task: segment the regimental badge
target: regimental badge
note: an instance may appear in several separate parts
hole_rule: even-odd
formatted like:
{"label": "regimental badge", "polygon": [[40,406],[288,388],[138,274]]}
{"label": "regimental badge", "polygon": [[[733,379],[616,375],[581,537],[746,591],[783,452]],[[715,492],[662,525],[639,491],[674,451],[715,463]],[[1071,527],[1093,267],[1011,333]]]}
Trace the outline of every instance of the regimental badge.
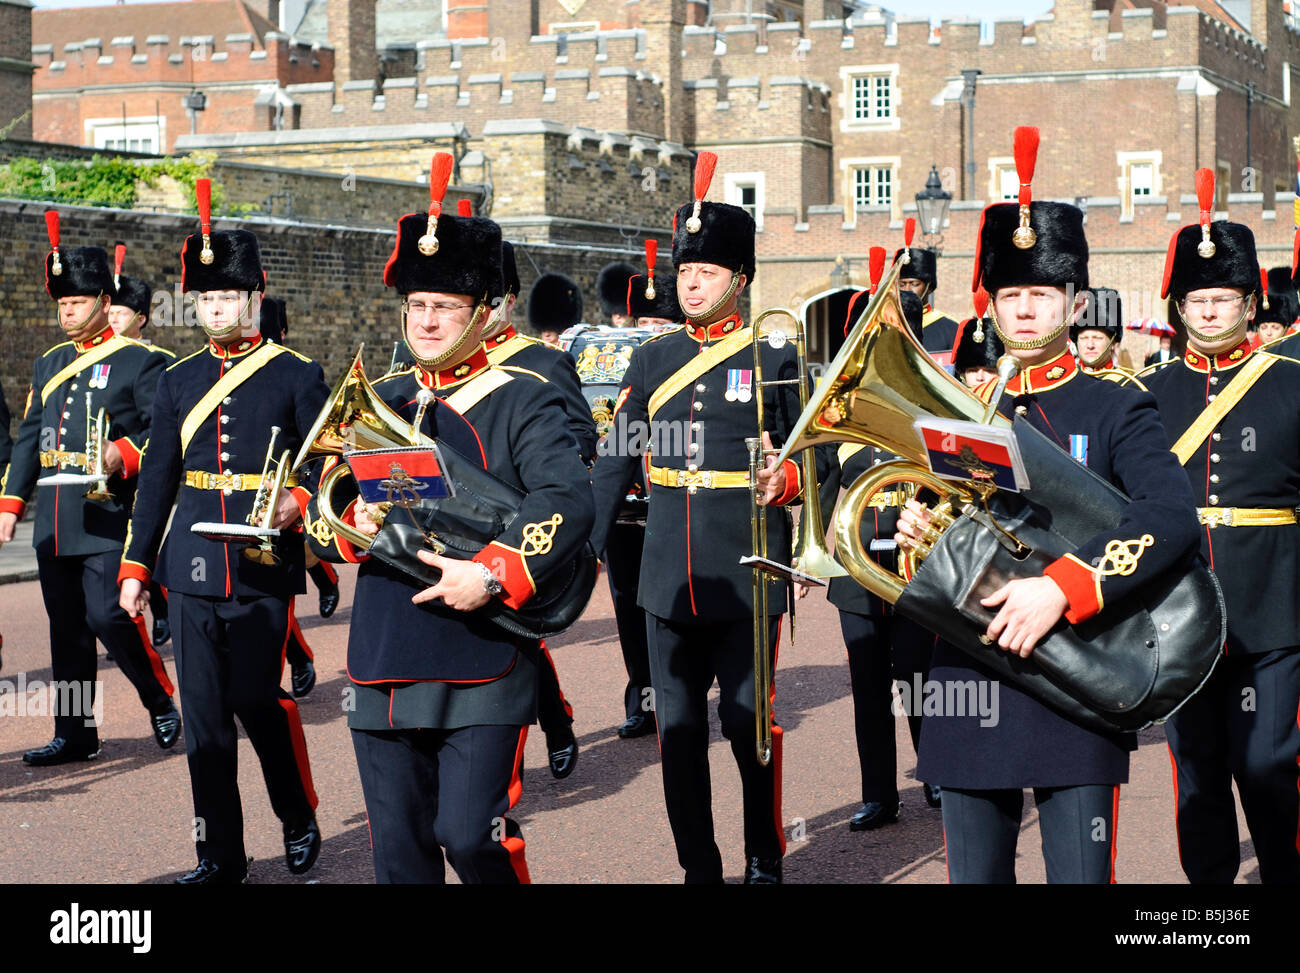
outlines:
{"label": "regimental badge", "polygon": [[744,403],[751,401],[752,397],[752,370],[738,369],[728,369],[727,388],[724,396],[727,401],[738,401]]}
{"label": "regimental badge", "polygon": [[1054,381],[1064,376],[1065,372],[1064,367],[1058,365],[1049,370],[1045,376],[1048,381]]}
{"label": "regimental badge", "polygon": [[1069,438],[1070,440],[1070,452],[1072,457],[1086,467],[1088,464],[1088,436],[1083,434],[1071,434]]}
{"label": "regimental badge", "polygon": [[1240,359],[1244,355],[1244,351],[1239,346],[1228,355],[1230,361],[1235,361]]}
{"label": "regimental badge", "polygon": [[88,384],[90,388],[101,389],[106,389],[108,386],[108,377],[111,369],[111,365],[104,363],[92,365],[92,374]]}
{"label": "regimental badge", "polygon": [[619,384],[630,365],[630,360],[634,345],[614,342],[607,342],[600,346],[589,344],[582,351],[576,360],[576,369],[583,384]]}

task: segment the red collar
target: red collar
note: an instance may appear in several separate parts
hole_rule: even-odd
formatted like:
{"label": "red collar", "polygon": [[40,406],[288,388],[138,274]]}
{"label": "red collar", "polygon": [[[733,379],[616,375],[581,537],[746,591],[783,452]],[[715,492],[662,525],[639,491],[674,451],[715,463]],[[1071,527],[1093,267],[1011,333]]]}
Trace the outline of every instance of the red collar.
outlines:
{"label": "red collar", "polygon": [[[1216,354],[1213,361],[1213,370],[1220,371],[1232,369],[1240,365],[1248,359],[1253,352],[1248,338],[1230,350]],[[1191,369],[1203,373],[1207,373],[1212,370],[1210,358],[1188,347],[1183,358],[1184,364]]]}
{"label": "red collar", "polygon": [[708,325],[699,324],[688,320],[686,326],[689,335],[697,341],[702,343],[722,338],[745,325],[738,312]]}
{"label": "red collar", "polygon": [[427,388],[442,389],[459,384],[487,369],[490,364],[484,347],[480,345],[469,358],[453,366],[431,373],[421,366],[417,366],[416,375],[418,381]]}
{"label": "red collar", "polygon": [[1073,378],[1079,371],[1078,361],[1067,349],[1047,362],[1032,366],[1011,379],[1006,388],[1006,395],[1019,395],[1043,392],[1061,385]]}
{"label": "red collar", "polygon": [[1084,374],[1091,375],[1101,372],[1112,370],[1116,368],[1113,357],[1110,361],[1106,363],[1094,366],[1086,364],[1079,360],[1078,367]]}
{"label": "red collar", "polygon": [[263,337],[259,334],[250,339],[241,339],[228,345],[222,345],[209,339],[208,352],[218,359],[231,359],[241,357],[253,351],[263,343]]}
{"label": "red collar", "polygon": [[83,342],[73,342],[78,354],[84,353],[89,350],[102,344],[115,336],[111,326],[107,326],[104,330]]}
{"label": "red collar", "polygon": [[489,340],[488,344],[492,347],[497,347],[518,335],[513,325],[509,325],[505,330],[493,338]]}

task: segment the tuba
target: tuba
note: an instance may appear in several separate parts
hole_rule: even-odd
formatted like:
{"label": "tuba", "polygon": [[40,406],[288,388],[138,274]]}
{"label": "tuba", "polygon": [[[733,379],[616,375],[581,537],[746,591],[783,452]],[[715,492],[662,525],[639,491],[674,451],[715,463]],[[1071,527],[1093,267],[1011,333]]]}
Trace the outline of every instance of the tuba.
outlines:
{"label": "tuba", "polygon": [[[836,552],[852,577],[906,615],[980,661],[992,673],[1080,724],[1099,732],[1134,731],[1167,719],[1209,679],[1226,635],[1226,616],[1219,584],[1200,556],[1107,607],[1104,615],[1073,627],[1061,621],[1025,660],[1008,654],[984,636],[994,614],[979,601],[1014,578],[1041,576],[1046,566],[1099,532],[1119,524],[1129,499],[1056,446],[1021,417],[1012,422],[995,412],[998,396],[987,406],[938,366],[908,332],[896,284],[903,264],[897,262],[821,379],[779,459],[824,442],[845,441],[877,446],[903,458],[871,468],[848,489],[835,519]],[[1000,490],[985,482],[943,480],[929,470],[925,445],[913,423],[929,417],[989,423],[1014,430],[1031,486],[1020,494]],[[860,521],[874,494],[902,483],[914,483],[938,496],[923,543],[891,573],[871,559],[861,543]]]}
{"label": "tuba", "polygon": [[[439,583],[441,572],[419,560],[418,551],[431,549],[450,558],[470,559],[513,523],[524,494],[449,447],[420,432],[425,411],[434,401],[433,393],[421,394],[415,419],[409,423],[383,401],[365,376],[360,348],[353,362],[336,385],[301,448],[293,468],[322,456],[345,460],[359,452],[436,448],[442,475],[450,485],[450,495],[438,499],[401,494],[386,508],[383,526],[373,539],[342,520],[335,510],[333,491],[352,470],[342,461],[322,476],[316,496],[317,518],[305,528],[322,546],[331,544],[336,533],[355,547],[428,587]],[[522,609],[511,609],[495,598],[478,611],[499,627],[527,639],[543,638],[567,630],[583,612],[594,588],[597,572],[595,557],[589,546],[574,562],[537,583],[537,590]]]}

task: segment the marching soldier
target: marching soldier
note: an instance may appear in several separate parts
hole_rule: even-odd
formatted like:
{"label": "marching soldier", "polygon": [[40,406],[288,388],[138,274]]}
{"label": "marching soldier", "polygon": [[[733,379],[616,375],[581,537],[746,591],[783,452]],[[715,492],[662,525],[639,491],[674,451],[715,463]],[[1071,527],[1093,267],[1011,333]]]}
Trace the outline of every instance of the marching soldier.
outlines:
{"label": "marching soldier", "polygon": [[598,273],[596,283],[597,294],[602,312],[614,327],[627,327],[632,325],[634,320],[627,313],[628,288],[630,280],[639,273],[637,268],[623,260],[604,265]]}
{"label": "marching soldier", "polygon": [[[637,604],[645,534],[644,519],[618,516],[609,531],[605,546],[605,563],[621,649],[628,677],[624,698],[625,719],[616,732],[621,739],[632,739],[654,733],[656,725],[651,699],[652,689],[645,610]],[[626,292],[625,319],[639,327],[683,323],[685,319],[678,301],[674,282],[653,284],[658,247],[657,240],[646,240],[646,272],[629,277]],[[630,494],[647,496],[643,471],[638,464]]]}
{"label": "marching soldier", "polygon": [[[1193,555],[1197,538],[1190,490],[1171,453],[1152,398],[1147,393],[1083,375],[1067,346],[1067,328],[1082,312],[1088,280],[1088,249],[1081,210],[1067,204],[1031,200],[1030,178],[1038,147],[1038,129],[1016,129],[1015,156],[1021,184],[1020,203],[999,203],[985,208],[976,254],[975,286],[982,284],[992,297],[993,326],[1008,350],[1020,360],[1022,372],[1010,381],[997,408],[1007,415],[1019,415],[1098,475],[1124,490],[1130,499],[1120,523],[1047,566],[1043,576],[1013,580],[981,602],[996,614],[986,633],[992,643],[1025,659],[1060,620],[1076,625],[1105,611],[1105,607]],[[1025,787],[1034,791],[1049,882],[1102,883],[1113,880],[1118,786],[1126,781],[1134,734],[1102,734],[1080,726],[996,677],[971,657],[940,640],[932,661],[930,680],[945,685],[971,685],[1000,702],[995,722],[967,713],[926,714],[917,776],[941,784],[949,879],[955,883],[1013,882]],[[914,500],[899,520],[899,545],[913,545],[929,517]],[[1140,548],[1132,562],[1117,566],[1113,552],[1126,546]],[[980,388],[981,397],[992,396],[994,382]]]}
{"label": "marching soldier", "polygon": [[[709,774],[707,695],[715,677],[720,687],[719,717],[743,778],[746,883],[779,883],[785,843],[780,811],[781,730],[773,726],[772,761],[765,767],[757,759],[752,627],[753,573],[737,561],[751,551],[751,489],[766,503],[769,557],[790,563],[790,524],[782,505],[798,497],[801,487],[796,463],[777,466],[772,456],[751,485],[745,439],[761,434],[766,446],[783,439],[799,415],[798,397],[790,384],[771,391],[754,387],[753,333],[737,312],[738,295],[754,276],[754,221],[740,207],[704,201],[717,158],[705,151],[697,159],[694,201],[677,210],[673,248],[677,296],[688,326],[645,342],[634,351],[617,403],[631,429],[670,425],[678,431],[646,446],[650,493],[639,603],[647,612],[650,661],[668,816],[687,883],[722,882],[724,868],[713,835]],[[599,457],[592,480],[598,508],[592,547],[601,552],[641,458],[634,444]],[[792,380],[798,373],[793,348],[762,344],[764,376]],[[786,582],[770,583],[770,605],[781,606],[789,595]],[[765,429],[757,430],[754,396],[764,395]],[[781,608],[767,619],[771,646],[776,646]]]}
{"label": "marching soldier", "polygon": [[1080,318],[1070,326],[1070,339],[1076,349],[1080,367],[1085,374],[1111,381],[1143,387],[1131,372],[1118,364],[1119,346],[1124,330],[1120,295],[1116,290],[1109,288],[1090,288],[1085,293],[1086,303]]}
{"label": "marching soldier", "polygon": [[[174,644],[188,733],[187,753],[195,811],[197,867],[177,880],[182,885],[242,883],[248,875],[237,773],[236,715],[258,754],[273,810],[282,822],[287,866],[293,875],[308,871],[319,854],[321,839],[314,812],[317,804],[297,704],[279,688],[291,600],[304,590],[303,542],[293,527],[306,503],[308,492],[290,477],[269,518],[280,533],[270,556],[251,557],[229,538],[246,533],[255,505],[273,473],[270,454],[297,450],[328,395],[320,366],[280,345],[266,341],[258,330],[265,278],[257,238],[247,230],[210,231],[210,184],[203,178],[196,183],[202,232],[188,236],[181,251],[182,290],[194,297],[199,322],[209,340],[203,348],[167,368],[159,381],[150,446],[141,469],[141,487],[119,576],[122,606],[135,616],[147,605],[146,587],[155,575],[169,592]],[[178,502],[170,531],[163,538],[173,501]]]}
{"label": "marching soldier", "polygon": [[[175,358],[174,353],[153,344],[152,340],[142,335],[151,315],[152,289],[148,282],[122,273],[126,250],[125,244],[117,242],[114,253],[114,280],[118,293],[108,311],[109,322],[115,333],[138,341],[153,348],[165,358],[164,365],[170,364]],[[155,580],[150,587],[150,607],[153,618],[152,641],[154,646],[161,646],[170,640],[170,627],[166,597],[160,585]]]}
{"label": "marching soldier", "polygon": [[1186,329],[1188,346],[1183,361],[1160,366],[1145,378],[1197,499],[1201,550],[1221,582],[1229,626],[1224,653],[1206,684],[1165,724],[1175,776],[1176,820],[1182,869],[1192,883],[1233,883],[1240,866],[1240,847],[1232,784],[1235,780],[1264,883],[1300,883],[1300,724],[1300,613],[1296,606],[1300,543],[1296,514],[1300,476],[1300,362],[1251,347],[1246,334],[1260,283],[1253,233],[1243,224],[1212,220],[1213,174],[1205,169],[1197,172],[1197,188],[1203,191],[1202,223],[1183,227],[1171,239],[1162,292]]}
{"label": "marching soldier", "polygon": [[905,246],[895,252],[894,261],[898,261],[906,249],[910,257],[907,269],[899,280],[900,290],[912,292],[920,298],[923,306],[923,330],[920,340],[925,349],[938,355],[943,365],[948,363],[947,356],[952,352],[957,336],[958,322],[946,313],[934,309],[932,301],[937,285],[937,252],[931,249],[911,246],[915,230],[915,219],[910,217],[905,220]]}
{"label": "marching soldier", "polygon": [[[90,716],[95,697],[96,637],[102,642],[134,687],[150,718],[156,743],[167,750],[181,735],[181,720],[172,701],[174,690],[142,619],[135,623],[116,605],[115,582],[136,489],[140,458],[149,435],[154,392],[165,359],[136,340],[115,335],[107,317],[116,292],[106,252],[100,247],[60,247],[58,213],[45,213],[51,248],[44,262],[46,290],[58,305],[58,320],[68,340],[51,348],[34,364],[32,384],[7,473],[0,487],[0,543],[9,542],[41,474],[88,471],[97,464],[87,453],[98,451],[106,477],[106,493],[97,484],[48,486],[39,505],[34,539],[43,598],[49,619],[53,679],[58,684],[90,688],[79,713],[56,713],[54,740],[23,755],[24,763],[42,766],[92,759],[99,754],[98,722]],[[99,440],[92,426],[101,410],[106,415],[105,439]]]}
{"label": "marching soldier", "polygon": [[1005,352],[1005,348],[993,327],[992,320],[986,316],[989,295],[981,289],[975,296],[975,316],[962,323],[953,356],[953,375],[968,388],[975,389],[997,378],[997,361]]}
{"label": "marching soldier", "polygon": [[[356,696],[348,717],[368,815],[377,882],[445,882],[444,852],[464,883],[528,882],[522,831],[507,815],[521,794],[520,766],[527,726],[536,719],[539,643],[506,632],[477,611],[494,599],[512,610],[526,605],[541,581],[579,556],[589,536],[592,512],[587,473],[570,434],[561,397],[550,385],[520,372],[489,365],[481,334],[502,288],[500,227],[489,220],[440,213],[453,158],[440,152],[434,157],[430,213],[403,216],[383,280],[401,296],[404,341],[416,366],[380,379],[374,389],[409,423],[423,409],[421,430],[526,496],[512,524],[472,560],[456,560],[423,550],[419,559],[442,573],[439,584],[425,589],[312,518],[309,534],[320,555],[359,562],[348,649],[348,669]],[[341,517],[370,537],[380,529],[380,507],[352,501]],[[419,404],[422,391],[434,393],[426,407]]]}
{"label": "marching soldier", "polygon": [[[1269,268],[1265,279],[1267,284],[1266,297],[1261,306],[1257,306],[1254,321],[1260,346],[1275,345],[1294,331],[1294,326],[1300,315],[1300,299],[1291,278],[1291,267]],[[1294,357],[1294,353],[1273,346],[1270,350]]]}

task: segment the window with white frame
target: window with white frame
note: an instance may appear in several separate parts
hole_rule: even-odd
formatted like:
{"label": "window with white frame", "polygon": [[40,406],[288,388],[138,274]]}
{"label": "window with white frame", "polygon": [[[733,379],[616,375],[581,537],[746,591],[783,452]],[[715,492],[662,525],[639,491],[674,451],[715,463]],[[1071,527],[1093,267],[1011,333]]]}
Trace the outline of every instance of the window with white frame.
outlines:
{"label": "window with white frame", "polygon": [[112,122],[91,120],[86,123],[89,137],[87,143],[96,148],[157,154],[161,154],[165,148],[163,119],[150,117],[146,120],[127,118],[125,125],[120,118]]}
{"label": "window with white frame", "polygon": [[888,65],[867,65],[842,68],[844,109],[842,130],[860,129],[899,128],[899,105],[898,64]]}
{"label": "window with white frame", "polygon": [[757,230],[762,230],[765,199],[765,172],[746,172],[744,173],[729,173],[724,176],[724,193],[726,202],[743,208],[753,217]]}
{"label": "window with white frame", "polygon": [[988,191],[990,202],[997,202],[1014,201],[1018,199],[1019,183],[1013,157],[997,157],[988,159],[989,173],[989,184]]}
{"label": "window with white frame", "polygon": [[1120,169],[1119,185],[1123,217],[1131,218],[1135,203],[1147,200],[1160,194],[1160,165],[1163,157],[1161,151],[1149,151],[1145,152],[1117,152],[1117,159]]}
{"label": "window with white frame", "polygon": [[856,166],[852,171],[852,185],[855,211],[859,211],[871,206],[893,206],[893,169],[890,165]]}

